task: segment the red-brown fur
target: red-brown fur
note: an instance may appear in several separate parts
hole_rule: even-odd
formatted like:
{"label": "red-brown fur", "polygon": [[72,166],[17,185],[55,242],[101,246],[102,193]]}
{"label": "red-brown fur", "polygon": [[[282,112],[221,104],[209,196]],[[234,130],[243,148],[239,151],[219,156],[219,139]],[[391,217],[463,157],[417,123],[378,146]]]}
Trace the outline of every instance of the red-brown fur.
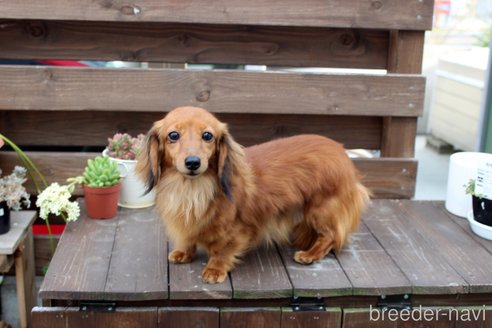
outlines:
{"label": "red-brown fur", "polygon": [[[339,251],[350,233],[357,228],[360,216],[369,198],[369,191],[361,184],[359,174],[341,145],[330,139],[314,135],[304,135],[277,140],[244,149],[230,137],[226,126],[204,109],[192,107],[181,107],[172,111],[160,121],[155,122],[148,135],[147,145],[138,158],[137,171],[157,193],[156,203],[175,248],[169,255],[169,261],[176,263],[186,263],[191,261],[198,245],[208,251],[209,261],[202,273],[203,281],[210,283],[223,282],[234,265],[243,254],[263,241],[281,243],[290,241],[300,249],[293,257],[298,263],[309,264],[320,260],[332,249]],[[199,157],[202,165],[195,176],[187,176],[191,171],[184,166],[184,159],[188,156]],[[204,131],[213,133],[213,140],[207,142],[201,138]],[[173,141],[167,136],[174,131],[180,134],[179,140]]]}

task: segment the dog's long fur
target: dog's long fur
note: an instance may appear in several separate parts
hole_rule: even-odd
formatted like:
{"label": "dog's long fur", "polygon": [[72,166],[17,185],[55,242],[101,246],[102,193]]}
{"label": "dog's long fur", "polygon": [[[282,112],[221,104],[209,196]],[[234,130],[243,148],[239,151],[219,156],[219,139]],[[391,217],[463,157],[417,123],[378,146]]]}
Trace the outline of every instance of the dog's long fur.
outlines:
{"label": "dog's long fur", "polygon": [[[361,214],[369,198],[369,191],[361,184],[359,174],[341,145],[330,139],[314,135],[304,135],[277,140],[244,149],[232,139],[226,126],[204,109],[192,107],[181,107],[172,111],[160,121],[155,122],[148,134],[146,145],[138,157],[137,170],[150,189],[155,188],[157,195],[156,203],[175,248],[169,255],[169,261],[176,263],[190,263],[198,245],[204,247],[209,254],[209,261],[202,273],[203,280],[210,283],[223,282],[242,254],[263,241],[282,243],[290,241],[300,249],[294,256],[295,261],[306,265],[320,260],[332,249],[339,251],[349,235],[358,226]],[[200,168],[195,171],[188,169],[184,163],[189,156],[199,157],[201,163]],[[179,140],[171,140],[170,132],[178,132]],[[203,132],[212,133],[212,140],[204,140]]]}

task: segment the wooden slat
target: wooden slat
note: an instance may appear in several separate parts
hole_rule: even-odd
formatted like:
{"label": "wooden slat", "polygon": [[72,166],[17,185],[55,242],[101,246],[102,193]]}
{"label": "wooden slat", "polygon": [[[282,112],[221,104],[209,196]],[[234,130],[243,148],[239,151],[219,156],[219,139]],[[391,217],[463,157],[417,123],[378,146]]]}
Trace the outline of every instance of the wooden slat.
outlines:
{"label": "wooden slat", "polygon": [[104,290],[110,263],[117,223],[117,219],[99,220],[88,219],[85,214],[85,204],[80,202],[81,216],[77,221],[68,223],[65,229],[41,286],[39,294],[42,299],[75,299],[100,300],[106,297]]}
{"label": "wooden slat", "polygon": [[411,284],[400,270],[363,223],[362,223],[357,232],[351,235],[348,244],[337,257],[340,264],[353,286],[353,295],[378,295],[405,294],[411,293]]}
{"label": "wooden slat", "polygon": [[[108,137],[117,132],[127,132],[133,135],[147,132],[154,121],[161,119],[167,113],[161,112],[129,112],[107,111],[103,112],[87,111],[0,111],[0,131],[21,146],[96,146],[105,147]],[[324,135],[344,144],[346,148],[380,149],[382,120],[378,117],[313,115],[239,114],[229,114],[221,113],[217,115],[220,120],[227,123],[231,133],[240,144],[247,146],[263,142],[277,138],[306,133]],[[41,139],[39,131],[43,131]]]}
{"label": "wooden slat", "polygon": [[404,202],[403,209],[408,219],[412,221],[421,228],[421,234],[430,240],[435,244],[435,249],[439,252],[441,257],[447,261],[467,282],[472,293],[488,293],[492,292],[492,282],[490,274],[492,271],[492,255],[476,241],[468,235],[464,233],[455,223],[448,218],[443,209],[435,206],[434,203],[426,202]]}
{"label": "wooden slat", "polygon": [[280,308],[221,308],[220,315],[220,327],[238,327],[273,328],[281,328],[281,312]]}
{"label": "wooden slat", "polygon": [[68,328],[65,315],[66,307],[34,307],[31,313],[31,320],[35,323],[35,327],[40,328]]}
{"label": "wooden slat", "polygon": [[295,312],[290,308],[282,308],[281,327],[284,328],[292,328],[303,327],[316,328],[337,327],[341,327],[342,319],[342,310],[339,308],[328,308],[324,311],[301,311]]}
{"label": "wooden slat", "polygon": [[381,156],[386,157],[413,157],[414,155],[416,133],[417,131],[417,119],[408,117],[385,117],[383,120],[383,127],[381,149]]}
{"label": "wooden slat", "polygon": [[246,64],[288,66],[363,68],[382,69],[386,68],[389,33],[385,31],[348,29],[249,26],[221,25],[194,25],[175,24],[94,22],[76,21],[32,21],[0,20],[0,42],[2,46],[1,57],[12,59],[38,59],[49,58],[79,60],[117,60],[147,62]]}
{"label": "wooden slat", "polygon": [[310,265],[303,265],[296,263],[293,259],[295,249],[284,246],[278,248],[294,289],[293,294],[297,297],[326,297],[352,295],[352,285],[335,257],[331,254],[327,255],[324,259],[317,263]]}
{"label": "wooden slat", "polygon": [[[208,261],[205,251],[199,250],[191,263],[183,264],[169,264],[169,287],[170,299],[232,299],[232,290],[231,283],[228,277],[224,283],[216,284],[211,284],[203,283],[202,280],[201,274]],[[170,246],[170,250],[173,250],[172,246]]]}
{"label": "wooden slat", "polygon": [[137,211],[130,209],[120,208],[118,213],[116,233],[105,289],[106,296],[111,299],[128,300],[168,299],[168,282],[167,249],[165,233],[159,215],[153,206]]}
{"label": "wooden slat", "polygon": [[212,328],[214,327],[219,328],[220,313],[218,308],[213,308],[195,307],[191,308],[171,307],[169,308],[159,308],[159,323],[158,327],[208,327]]}
{"label": "wooden slat", "polygon": [[70,307],[66,310],[65,315],[67,318],[67,327],[105,327],[109,328],[126,327],[157,327],[158,321],[157,307],[117,307],[114,312],[93,312],[95,311],[87,312],[80,311],[79,308]]}
{"label": "wooden slat", "polygon": [[[11,226],[9,231],[1,236],[0,241],[0,254],[8,255],[12,255],[16,251],[18,247],[24,240],[24,238],[30,230],[31,225],[36,217],[36,213],[32,211],[11,211]],[[3,164],[2,167],[3,170]]]}
{"label": "wooden slat", "polygon": [[[376,198],[408,198],[412,197],[415,189],[415,177],[417,168],[417,164],[415,160],[411,159],[394,159],[388,158],[370,159],[360,158],[353,161],[362,174],[364,184],[373,191]],[[54,182],[65,183],[67,178],[80,175],[83,171],[88,159],[96,156],[100,153],[56,152],[26,152],[47,179],[49,183]],[[8,172],[16,165],[22,165],[17,155],[12,152],[1,152],[0,157],[2,164],[2,169]],[[27,190],[35,195],[36,192],[32,184],[29,180],[26,184]],[[74,195],[82,195],[82,191],[80,187],[74,191]]]}
{"label": "wooden slat", "polygon": [[27,327],[31,326],[31,318],[30,314],[31,310],[36,304],[35,268],[34,261],[33,236],[30,226],[27,234],[16,252],[14,261],[15,263],[16,279],[17,303],[19,311],[19,319],[20,327]]}
{"label": "wooden slat", "polygon": [[219,70],[214,71],[165,69],[114,69],[12,66],[0,67],[0,87],[3,95],[0,99],[0,109],[35,110],[72,110],[167,111],[182,105],[194,105],[203,107],[217,113],[233,113],[337,115],[385,116],[415,117],[423,112],[424,78],[416,75],[393,75],[321,74],[274,72],[229,71]]}
{"label": "wooden slat", "polygon": [[402,209],[406,201],[375,200],[370,203],[369,209],[364,218],[364,222],[375,237],[412,284],[412,293],[417,294],[444,294],[467,293],[470,288],[464,280],[447,262],[429,237],[421,234],[421,228],[412,221],[408,217]]}
{"label": "wooden slat", "polygon": [[366,308],[343,308],[343,323],[342,328],[398,328],[398,322],[389,320],[375,320],[377,316],[381,316],[382,309],[376,308],[375,306],[372,315],[373,320],[371,320],[371,314],[370,309]]}
{"label": "wooden slat", "polygon": [[151,0],[140,1],[136,4],[116,1],[110,2],[77,1],[69,3],[65,0],[55,0],[45,1],[41,4],[25,0],[20,0],[13,2],[6,0],[1,0],[2,16],[6,18],[62,20],[168,22],[190,23],[268,25],[317,26],[378,28],[401,29],[430,29],[432,25],[433,1],[427,0],[410,2],[405,0],[383,1],[337,0],[333,1],[307,0],[301,2],[293,0],[275,1],[268,1],[254,0],[246,2],[235,0],[226,2],[215,0],[205,0],[200,2],[172,0],[165,1]]}
{"label": "wooden slat", "polygon": [[275,247],[261,247],[247,253],[242,260],[231,273],[231,279],[234,299],[251,299],[274,298],[287,298],[292,296],[292,286],[281,259]]}

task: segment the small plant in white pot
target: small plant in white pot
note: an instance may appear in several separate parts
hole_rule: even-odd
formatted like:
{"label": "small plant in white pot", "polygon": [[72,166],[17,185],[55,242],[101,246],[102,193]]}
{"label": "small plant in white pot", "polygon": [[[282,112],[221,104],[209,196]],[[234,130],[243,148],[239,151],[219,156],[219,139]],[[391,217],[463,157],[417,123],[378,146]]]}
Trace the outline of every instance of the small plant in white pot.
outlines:
{"label": "small plant in white pot", "polygon": [[492,200],[487,198],[483,195],[476,192],[476,183],[475,179],[470,179],[466,187],[465,192],[472,196],[472,206],[473,210],[468,217],[472,230],[477,234],[487,239],[492,239]]}
{"label": "small plant in white pot", "polygon": [[145,195],[146,189],[145,185],[137,176],[134,169],[137,162],[136,157],[140,151],[145,140],[145,135],[139,134],[136,138],[126,133],[117,133],[112,138],[108,138],[108,144],[106,148],[103,152],[103,155],[107,156],[118,164],[122,179],[122,185],[119,200],[119,206],[129,208],[142,208],[154,205],[155,201],[155,193],[152,191]]}

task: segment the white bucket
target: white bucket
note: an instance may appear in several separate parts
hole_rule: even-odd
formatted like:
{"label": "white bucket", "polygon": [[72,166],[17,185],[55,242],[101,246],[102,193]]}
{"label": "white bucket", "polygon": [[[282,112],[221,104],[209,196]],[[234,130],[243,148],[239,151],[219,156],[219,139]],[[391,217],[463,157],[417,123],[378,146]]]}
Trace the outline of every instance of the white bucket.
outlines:
{"label": "white bucket", "polygon": [[146,189],[145,185],[136,174],[135,170],[136,160],[126,160],[114,158],[108,155],[108,151],[106,148],[103,152],[103,156],[108,156],[110,160],[115,161],[118,165],[122,179],[121,188],[118,205],[125,208],[143,208],[151,206],[155,204],[155,194],[153,190],[144,195]]}
{"label": "white bucket", "polygon": [[477,169],[480,163],[488,162],[492,162],[492,154],[475,152],[460,152],[451,155],[450,160],[445,207],[448,211],[455,215],[466,218],[468,213],[472,210],[472,204],[471,195],[465,193],[466,186],[470,179],[476,179],[477,173]]}

